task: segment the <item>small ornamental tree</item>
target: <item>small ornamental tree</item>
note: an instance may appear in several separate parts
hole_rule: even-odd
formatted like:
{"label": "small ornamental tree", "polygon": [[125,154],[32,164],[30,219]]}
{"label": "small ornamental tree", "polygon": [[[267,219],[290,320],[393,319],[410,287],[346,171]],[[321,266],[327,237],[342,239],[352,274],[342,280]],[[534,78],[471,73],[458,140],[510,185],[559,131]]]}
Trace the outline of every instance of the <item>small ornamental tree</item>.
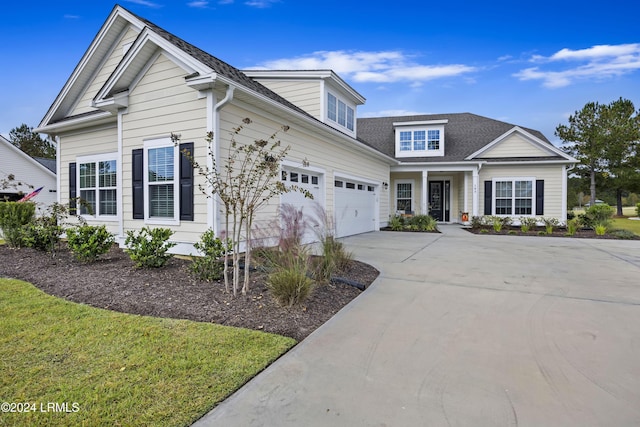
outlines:
{"label": "small ornamental tree", "polygon": [[[208,153],[212,161],[212,168],[202,167],[191,158],[192,164],[199,174],[205,178],[206,186],[200,185],[200,190],[209,197],[210,193],[219,197],[224,211],[226,237],[231,243],[231,262],[233,270],[231,287],[229,276],[229,252],[225,253],[223,273],[226,291],[237,297],[239,289],[245,295],[249,290],[249,284],[253,225],[256,213],[274,197],[292,191],[301,191],[306,197],[313,198],[309,192],[296,186],[285,186],[279,178],[281,164],[290,150],[290,146],[283,147],[277,134],[290,130],[286,125],[265,139],[245,140],[249,137],[241,138],[243,129],[252,123],[251,119],[245,118],[240,125],[232,129],[228,152],[217,159],[214,152]],[[241,245],[243,241],[245,245],[244,258],[245,267],[242,288],[240,285]],[[205,138],[210,144],[214,136],[210,131]],[[179,140],[178,135],[172,134],[172,139],[176,145]]]}

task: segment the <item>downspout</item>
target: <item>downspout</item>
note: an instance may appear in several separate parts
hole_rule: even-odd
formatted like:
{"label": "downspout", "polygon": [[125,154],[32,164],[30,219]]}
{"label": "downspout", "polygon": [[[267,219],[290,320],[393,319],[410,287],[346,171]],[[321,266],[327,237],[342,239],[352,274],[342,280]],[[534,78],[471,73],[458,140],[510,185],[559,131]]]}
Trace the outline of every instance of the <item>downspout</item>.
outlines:
{"label": "downspout", "polygon": [[[214,166],[212,155],[214,156],[216,160],[219,158],[220,140],[220,128],[219,111],[233,99],[235,87],[236,86],[228,85],[225,96],[222,100],[214,105],[212,109],[212,115],[210,125],[208,130],[214,134],[208,149],[207,158],[207,166],[208,170],[212,170]],[[211,197],[208,198],[208,208],[212,215],[208,216],[212,223],[208,225],[214,230],[215,235],[219,234],[218,203],[215,195],[211,193]],[[212,103],[214,102],[214,98],[213,91],[210,91],[208,100]]]}
{"label": "downspout", "polygon": [[567,223],[568,205],[567,199],[568,193],[568,175],[569,171],[575,168],[576,164],[572,164],[568,166],[563,166],[563,172],[562,195],[562,216],[561,220],[566,224]]}
{"label": "downspout", "polygon": [[61,187],[61,158],[60,149],[61,145],[60,142],[60,137],[56,135],[54,138],[55,139],[56,147],[56,199],[58,204],[62,204]]}
{"label": "downspout", "polygon": [[118,223],[118,238],[124,243],[124,228],[123,197],[123,143],[123,110],[119,109],[117,113],[117,163],[116,168],[120,172],[116,174],[117,178],[117,195],[119,195],[117,201]]}

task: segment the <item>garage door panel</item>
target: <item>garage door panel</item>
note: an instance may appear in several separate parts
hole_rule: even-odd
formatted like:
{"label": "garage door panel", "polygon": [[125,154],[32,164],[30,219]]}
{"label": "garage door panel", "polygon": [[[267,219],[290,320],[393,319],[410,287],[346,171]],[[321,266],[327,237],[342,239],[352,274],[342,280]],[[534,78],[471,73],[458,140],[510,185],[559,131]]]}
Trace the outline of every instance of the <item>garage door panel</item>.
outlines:
{"label": "garage door panel", "polygon": [[352,180],[344,180],[336,179],[334,188],[335,200],[336,233],[337,237],[342,237],[377,230],[376,217],[376,194],[373,186]]}

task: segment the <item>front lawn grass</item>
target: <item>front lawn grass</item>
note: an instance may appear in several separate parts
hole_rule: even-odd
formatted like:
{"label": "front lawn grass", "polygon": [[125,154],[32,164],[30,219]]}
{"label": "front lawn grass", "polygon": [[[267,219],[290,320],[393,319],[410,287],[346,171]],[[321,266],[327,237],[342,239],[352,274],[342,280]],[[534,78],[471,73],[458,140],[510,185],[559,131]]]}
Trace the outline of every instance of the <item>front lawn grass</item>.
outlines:
{"label": "front lawn grass", "polygon": [[631,220],[627,218],[612,218],[612,224],[611,229],[623,229],[628,230],[636,234],[636,235],[640,235],[640,220]]}
{"label": "front lawn grass", "polygon": [[[186,426],[198,419],[294,345],[295,341],[289,338],[260,332],[205,323],[137,316],[108,311],[70,302],[47,295],[30,284],[20,281],[0,278],[0,402],[34,403],[36,412],[0,414],[0,425],[22,426],[113,425],[130,426],[139,425]],[[46,412],[49,403],[67,404],[67,412]],[[42,403],[45,412],[40,412]]]}

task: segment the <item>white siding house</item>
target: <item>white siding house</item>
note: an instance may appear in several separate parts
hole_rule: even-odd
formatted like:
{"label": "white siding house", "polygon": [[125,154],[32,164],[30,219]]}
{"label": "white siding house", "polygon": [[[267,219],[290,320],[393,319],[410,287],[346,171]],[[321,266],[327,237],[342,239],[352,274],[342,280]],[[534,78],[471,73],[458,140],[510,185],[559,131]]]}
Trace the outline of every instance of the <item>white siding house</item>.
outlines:
{"label": "white siding house", "polygon": [[[508,178],[516,185],[543,186],[524,203],[542,203],[546,213],[565,218],[566,167],[576,162],[559,151],[537,132],[471,114],[359,119],[356,110],[366,99],[331,70],[293,71],[239,70],[118,5],[112,11],[36,130],[57,140],[59,165],[58,196],[62,204],[79,197],[94,208],[77,207],[89,224],[104,224],[123,241],[127,231],[149,226],[163,226],[174,230],[175,252],[188,254],[205,229],[212,228],[219,236],[225,232],[219,201],[198,190],[207,183],[193,168],[184,150],[199,164],[211,167],[225,158],[235,129],[248,117],[252,122],[239,137],[249,141],[267,137],[285,126],[290,129],[277,135],[290,150],[280,169],[283,182],[305,188],[314,195],[313,203],[292,192],[281,196],[261,211],[256,225],[265,229],[275,220],[279,205],[289,202],[309,213],[317,203],[328,213],[338,237],[380,229],[387,224],[390,216],[401,210],[430,214],[445,222],[460,222],[462,211],[475,215],[498,208],[506,215],[506,199],[489,196],[503,190]],[[519,183],[518,177],[527,177],[528,184]],[[171,137],[179,134],[179,146]]]}
{"label": "white siding house", "polygon": [[17,200],[38,188],[43,187],[41,191],[34,197],[31,200],[36,203],[37,209],[37,214],[41,214],[45,212],[48,207],[57,200],[56,187],[56,174],[37,160],[31,157],[12,144],[6,139],[0,135],[0,180],[8,184],[5,189],[0,189],[0,200]]}

